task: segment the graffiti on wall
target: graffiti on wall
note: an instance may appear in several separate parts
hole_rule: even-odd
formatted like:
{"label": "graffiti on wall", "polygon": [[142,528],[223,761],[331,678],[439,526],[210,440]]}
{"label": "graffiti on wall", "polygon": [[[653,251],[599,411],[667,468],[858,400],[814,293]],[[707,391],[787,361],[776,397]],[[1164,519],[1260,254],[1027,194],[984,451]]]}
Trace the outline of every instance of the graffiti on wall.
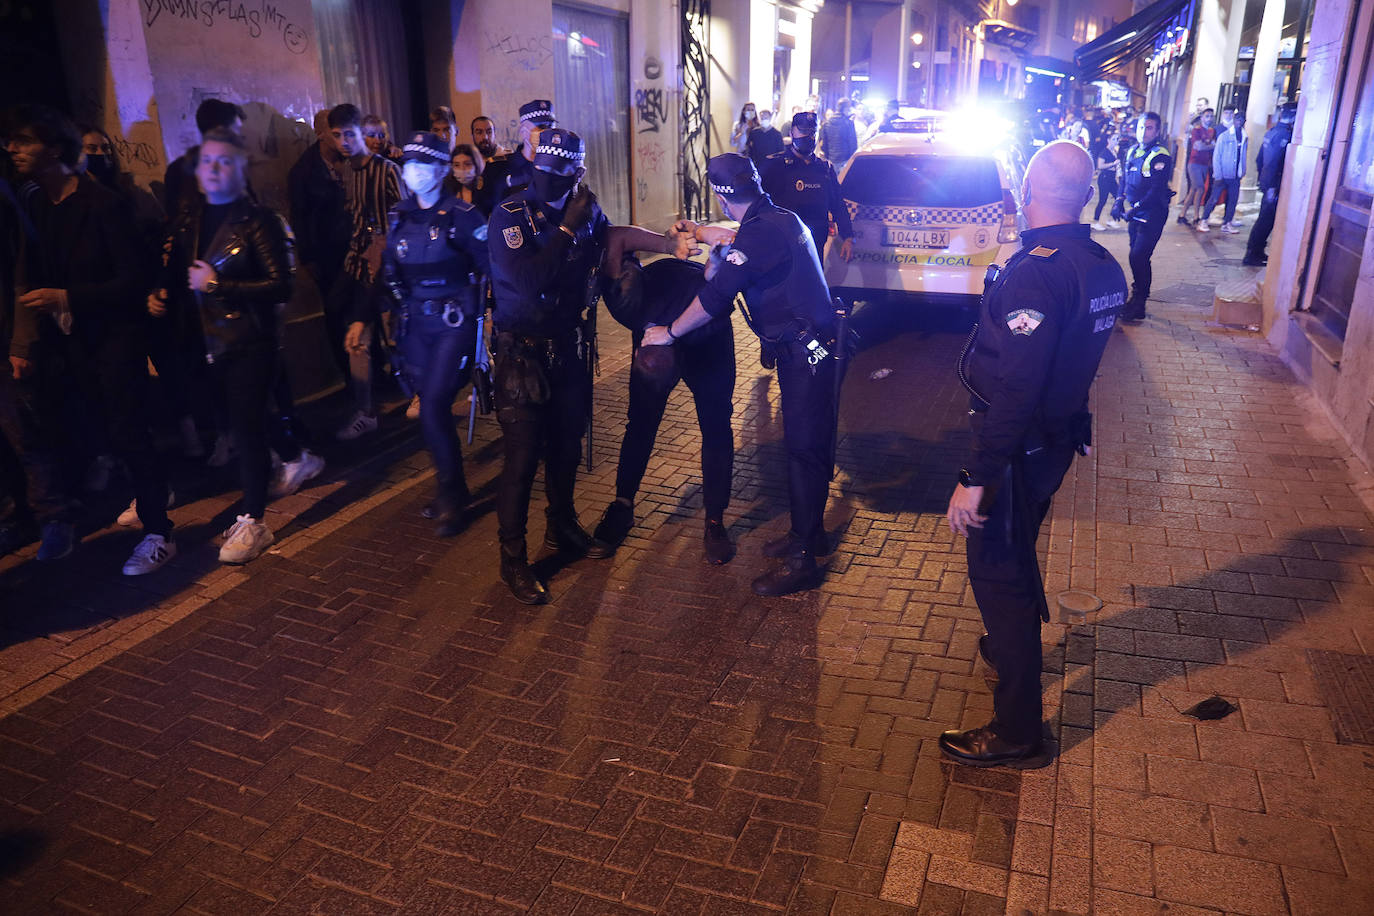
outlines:
{"label": "graffiti on wall", "polygon": [[293,54],[304,54],[309,47],[310,37],[306,27],[294,21],[275,3],[268,0],[141,0],[145,26],[150,29],[160,22],[179,20],[199,23],[207,29],[240,29],[250,38],[257,39],[266,36],[279,36],[285,48]]}
{"label": "graffiti on wall", "polygon": [[523,36],[510,33],[492,32],[488,31],[484,33],[488,53],[506,57],[509,65],[531,71],[539,70],[553,58],[551,35],[539,35]]}

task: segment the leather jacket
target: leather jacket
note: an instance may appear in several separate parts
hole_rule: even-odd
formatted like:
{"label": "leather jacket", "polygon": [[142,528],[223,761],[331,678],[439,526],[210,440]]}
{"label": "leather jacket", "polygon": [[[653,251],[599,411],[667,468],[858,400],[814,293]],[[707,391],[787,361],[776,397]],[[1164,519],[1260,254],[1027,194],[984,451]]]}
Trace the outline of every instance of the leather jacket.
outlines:
{"label": "leather jacket", "polygon": [[[295,269],[294,240],[289,227],[278,214],[243,197],[235,201],[208,247],[200,237],[205,199],[200,198],[177,217],[164,247],[164,284],[182,313],[192,310],[198,315],[208,359],[253,345],[277,344],[278,313],[292,295]],[[203,252],[203,259],[215,268],[218,285],[214,292],[197,293],[186,289],[187,269]]]}

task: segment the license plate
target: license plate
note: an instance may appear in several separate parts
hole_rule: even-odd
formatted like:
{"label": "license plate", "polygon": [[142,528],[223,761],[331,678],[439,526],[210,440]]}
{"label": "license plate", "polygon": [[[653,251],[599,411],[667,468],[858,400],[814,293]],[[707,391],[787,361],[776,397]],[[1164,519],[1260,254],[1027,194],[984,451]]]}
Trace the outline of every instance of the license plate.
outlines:
{"label": "license plate", "polygon": [[884,227],[883,244],[891,247],[929,249],[944,249],[950,246],[950,229],[913,229]]}

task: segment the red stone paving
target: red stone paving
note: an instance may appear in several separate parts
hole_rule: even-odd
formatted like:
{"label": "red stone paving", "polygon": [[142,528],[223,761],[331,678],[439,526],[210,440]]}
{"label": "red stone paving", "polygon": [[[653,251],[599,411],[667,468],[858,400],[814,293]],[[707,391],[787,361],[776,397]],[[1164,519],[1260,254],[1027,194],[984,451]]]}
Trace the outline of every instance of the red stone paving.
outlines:
{"label": "red stone paving", "polygon": [[[7,631],[28,635],[0,653],[0,668],[27,676],[0,723],[0,904],[5,912],[370,913],[1348,913],[1374,911],[1372,748],[1339,742],[1308,650],[1369,654],[1374,647],[1374,553],[1362,474],[1258,336],[1208,327],[1190,288],[1237,269],[1222,260],[1241,244],[1168,231],[1161,249],[1156,318],[1116,336],[1095,393],[1099,446],[1064,485],[1043,543],[1050,595],[1072,585],[1104,599],[1095,616],[1045,628],[1047,708],[1061,754],[1047,770],[960,769],[940,761],[934,741],[942,729],[983,723],[992,707],[960,548],[941,518],[964,442],[963,399],[949,368],[963,333],[929,321],[866,350],[850,374],[829,524],[841,539],[824,588],[800,598],[759,600],[749,590],[762,542],[786,526],[777,390],[741,333],[735,502],[728,517],[742,551],[719,570],[701,562],[697,434],[685,391],[674,397],[639,506],[640,526],[613,561],[544,559],[555,603],[535,609],[514,602],[495,576],[492,425],[485,426],[471,469],[483,514],[458,539],[437,541],[417,513],[430,490],[407,448],[327,484],[329,499],[302,498],[297,537],[237,574],[215,568],[209,543],[188,548],[182,578],[161,586],[118,583],[94,561],[117,550],[97,537],[48,620],[36,611],[53,582],[11,562],[0,570]],[[584,522],[592,524],[613,493],[613,453],[624,417],[625,335],[611,332],[603,345],[597,468],[579,484]],[[1217,691],[1240,708],[1226,719],[1200,723],[1178,712]],[[53,645],[88,668],[54,680]],[[211,502],[176,511],[206,520],[221,508]],[[116,640],[96,635],[138,617]]]}

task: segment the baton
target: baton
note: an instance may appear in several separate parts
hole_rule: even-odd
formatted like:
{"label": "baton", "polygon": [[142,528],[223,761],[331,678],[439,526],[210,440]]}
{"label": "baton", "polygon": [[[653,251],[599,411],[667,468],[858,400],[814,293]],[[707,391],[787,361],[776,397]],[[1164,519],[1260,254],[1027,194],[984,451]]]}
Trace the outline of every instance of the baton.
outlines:
{"label": "baton", "polygon": [[836,365],[833,393],[832,460],[830,479],[834,479],[836,471],[836,462],[839,434],[838,428],[840,409],[841,388],[850,357],[849,325],[850,317],[850,309],[838,296],[833,299],[835,308],[836,328],[835,357]]}
{"label": "baton", "polygon": [[471,445],[474,437],[475,423],[479,405],[479,381],[476,374],[489,371],[489,358],[485,341],[485,312],[478,316],[476,330],[477,336],[474,363],[473,381],[470,393],[470,404],[467,435],[467,444]]}

